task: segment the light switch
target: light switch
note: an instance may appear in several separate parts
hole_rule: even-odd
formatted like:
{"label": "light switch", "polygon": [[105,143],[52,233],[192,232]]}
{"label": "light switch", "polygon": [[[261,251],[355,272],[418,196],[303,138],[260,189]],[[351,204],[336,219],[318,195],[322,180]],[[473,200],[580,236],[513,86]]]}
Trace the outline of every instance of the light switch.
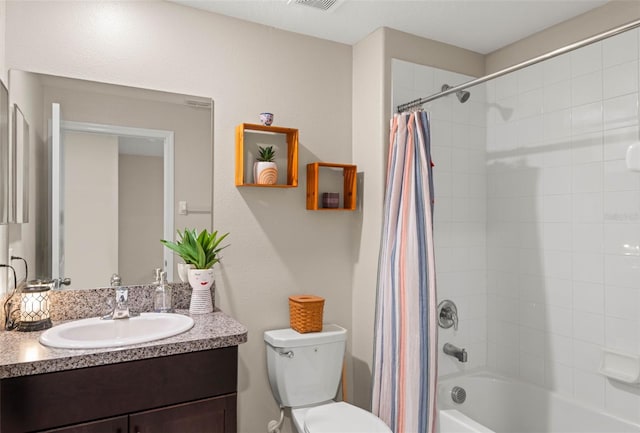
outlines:
{"label": "light switch", "polygon": [[182,215],[186,215],[188,214],[187,203],[186,201],[179,201],[178,204],[178,214]]}

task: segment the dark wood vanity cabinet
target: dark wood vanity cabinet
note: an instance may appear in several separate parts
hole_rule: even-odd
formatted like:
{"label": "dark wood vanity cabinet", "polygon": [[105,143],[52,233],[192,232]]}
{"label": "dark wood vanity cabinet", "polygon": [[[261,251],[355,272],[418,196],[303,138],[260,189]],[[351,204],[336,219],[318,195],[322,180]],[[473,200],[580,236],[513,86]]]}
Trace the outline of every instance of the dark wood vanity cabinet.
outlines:
{"label": "dark wood vanity cabinet", "polygon": [[235,405],[235,395],[231,397],[220,397],[202,400],[196,402],[177,405],[165,408],[152,410],[129,416],[129,433],[172,433],[177,432],[184,433],[227,432],[227,426],[232,423],[235,429],[235,408],[231,411],[230,404]]}
{"label": "dark wood vanity cabinet", "polygon": [[142,412],[124,416],[74,425],[45,431],[49,433],[193,433],[216,432],[227,432],[236,430],[229,430],[230,426],[235,426],[235,410],[236,398],[235,394],[227,396],[217,397]]}
{"label": "dark wood vanity cabinet", "polygon": [[236,433],[237,346],[223,348],[44,374],[4,379],[0,381],[0,433],[35,432],[80,433]]}

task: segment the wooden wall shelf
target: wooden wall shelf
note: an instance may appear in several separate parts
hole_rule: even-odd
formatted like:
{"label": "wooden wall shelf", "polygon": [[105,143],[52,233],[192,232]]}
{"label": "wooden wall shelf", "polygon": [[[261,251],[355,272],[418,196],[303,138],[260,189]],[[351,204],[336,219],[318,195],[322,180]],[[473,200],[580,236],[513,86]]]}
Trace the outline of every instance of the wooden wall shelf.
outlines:
{"label": "wooden wall shelf", "polygon": [[[306,209],[311,210],[333,211],[338,210],[356,210],[356,197],[357,165],[320,162],[307,164],[307,190]],[[323,208],[319,206],[319,186],[321,167],[342,169],[343,173],[343,207],[333,208]]]}
{"label": "wooden wall shelf", "polygon": [[[257,124],[242,123],[236,127],[236,149],[235,186],[245,186],[275,188],[292,188],[298,186],[298,140],[299,134],[298,129],[275,126],[268,126]],[[287,150],[286,157],[287,162],[286,183],[282,183],[270,185],[251,183],[253,180],[253,175],[250,169],[245,170],[245,157],[249,156],[249,151],[245,148],[246,132],[251,132],[267,134],[283,134],[285,137]],[[284,169],[279,165],[279,170]]]}

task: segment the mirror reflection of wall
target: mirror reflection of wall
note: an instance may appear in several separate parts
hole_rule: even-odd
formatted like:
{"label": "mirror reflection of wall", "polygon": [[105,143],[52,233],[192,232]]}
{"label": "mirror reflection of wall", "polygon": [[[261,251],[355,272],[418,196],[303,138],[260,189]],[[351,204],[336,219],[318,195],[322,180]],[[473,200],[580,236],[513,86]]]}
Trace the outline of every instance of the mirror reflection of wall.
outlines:
{"label": "mirror reflection of wall", "polygon": [[[111,275],[110,270],[118,269],[118,140],[116,136],[75,132],[63,132],[64,152],[63,151],[64,164],[63,213],[64,225],[73,229],[63,231],[64,262],[63,275],[72,276],[73,287],[89,287],[97,281],[108,281]],[[101,179],[97,183],[93,179]]]}
{"label": "mirror reflection of wall", "polygon": [[[74,229],[64,231],[63,245],[65,266],[61,268],[65,275],[73,275],[72,287],[92,287],[99,281],[109,281],[114,269],[124,283],[149,281],[149,269],[153,269],[163,262],[163,249],[158,247],[158,233],[165,233],[163,214],[164,191],[163,184],[164,170],[163,141],[158,139],[148,139],[93,132],[63,131],[64,153],[64,194],[64,224]],[[91,248],[91,254],[87,254],[87,239],[101,248]],[[96,177],[101,180],[98,185],[95,181]],[[170,234],[174,227],[169,227]]]}
{"label": "mirror reflection of wall", "polygon": [[[10,234],[10,247],[30,261],[30,278],[58,276],[72,278],[72,288],[88,288],[108,285],[111,274],[119,273],[125,285],[151,283],[154,268],[163,266],[163,249],[159,240],[166,237],[162,227],[172,219],[173,230],[186,227],[212,228],[212,99],[72,79],[12,70],[10,74],[11,99],[20,105],[35,131],[31,140],[31,193],[32,219]],[[57,275],[53,267],[52,228],[52,156],[50,135],[51,103],[59,103],[62,123],[62,172],[60,176],[65,206],[61,216],[60,235],[64,249],[54,265],[60,265],[65,275]],[[173,133],[174,151],[170,161],[166,161],[162,143],[152,137],[112,136],[91,132],[67,131],[64,125],[77,125],[86,123],[112,126],[125,129],[158,130]],[[181,215],[177,213],[177,201],[186,201],[189,207],[206,211],[195,214]],[[173,166],[174,180],[168,185],[164,179],[167,169]],[[164,198],[168,190],[173,190],[173,201],[166,207]],[[167,266],[177,278],[174,261]],[[165,211],[173,206],[169,216]]]}
{"label": "mirror reflection of wall", "polygon": [[[119,228],[118,233],[118,265],[119,273],[123,281],[148,281],[147,271],[163,260],[162,249],[155,248],[158,241],[156,234],[163,231],[163,167],[162,140],[138,139],[119,136],[118,209]],[[139,243],[136,239],[143,239]],[[140,176],[141,171],[145,176]]]}

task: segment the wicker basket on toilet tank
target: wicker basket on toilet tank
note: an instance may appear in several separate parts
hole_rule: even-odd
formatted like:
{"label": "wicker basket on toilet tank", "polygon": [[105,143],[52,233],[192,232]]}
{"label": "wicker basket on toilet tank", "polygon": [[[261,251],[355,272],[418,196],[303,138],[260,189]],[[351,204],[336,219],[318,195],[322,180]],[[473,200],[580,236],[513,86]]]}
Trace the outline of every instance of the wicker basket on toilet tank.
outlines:
{"label": "wicker basket on toilet tank", "polygon": [[297,295],[289,297],[290,327],[300,333],[318,332],[322,331],[324,298],[312,295]]}

